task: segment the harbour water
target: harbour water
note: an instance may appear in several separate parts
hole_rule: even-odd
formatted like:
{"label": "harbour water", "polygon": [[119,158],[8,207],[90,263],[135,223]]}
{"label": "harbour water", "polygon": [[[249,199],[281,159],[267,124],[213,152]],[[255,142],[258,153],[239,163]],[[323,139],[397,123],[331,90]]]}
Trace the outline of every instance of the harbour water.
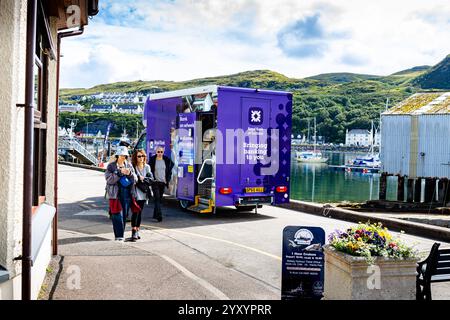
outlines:
{"label": "harbour water", "polygon": [[[379,182],[380,174],[360,173],[347,172],[330,170],[328,165],[342,165],[347,163],[358,156],[365,155],[360,153],[326,152],[322,154],[330,160],[325,164],[301,163],[297,162],[293,153],[291,161],[291,198],[297,200],[325,203],[356,202],[364,202],[368,200],[377,200],[379,192]],[[387,200],[396,200],[396,177],[388,177]]]}

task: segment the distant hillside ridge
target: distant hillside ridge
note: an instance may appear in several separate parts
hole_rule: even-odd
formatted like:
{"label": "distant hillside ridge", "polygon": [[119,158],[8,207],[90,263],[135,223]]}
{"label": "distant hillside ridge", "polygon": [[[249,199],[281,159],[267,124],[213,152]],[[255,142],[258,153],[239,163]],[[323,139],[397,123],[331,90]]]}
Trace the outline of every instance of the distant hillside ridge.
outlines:
{"label": "distant hillside ridge", "polygon": [[305,78],[314,80],[325,81],[332,83],[345,83],[357,81],[372,80],[377,80],[382,77],[381,76],[373,75],[362,74],[348,73],[327,73]]}
{"label": "distant hillside ridge", "polygon": [[[326,142],[340,143],[345,141],[345,133],[347,129],[370,129],[372,120],[377,127],[381,112],[385,110],[386,102],[389,98],[389,107],[393,106],[415,93],[425,90],[437,90],[450,89],[450,55],[434,67],[418,66],[386,76],[350,73],[328,73],[302,79],[290,78],[280,73],[269,70],[256,70],[227,75],[203,78],[177,82],[160,80],[123,82],[99,85],[88,89],[61,89],[60,98],[62,102],[76,102],[80,97],[102,92],[108,92],[129,93],[138,92],[145,94],[209,85],[219,85],[287,91],[293,92],[293,103],[292,131],[295,136],[307,134],[308,122],[316,116],[318,135],[325,137]],[[106,120],[111,116],[107,115],[94,115],[86,121],[95,121]],[[99,101],[79,100],[88,110],[92,103]],[[133,132],[133,120],[126,126],[127,132]],[[80,126],[87,125],[81,121]],[[122,114],[119,118],[128,116]]]}
{"label": "distant hillside ridge", "polygon": [[421,89],[450,89],[450,54],[447,57],[428,71],[415,79],[414,83],[418,85]]}
{"label": "distant hillside ridge", "polygon": [[431,66],[426,65],[422,66],[418,66],[408,69],[397,72],[392,74],[392,75],[396,76],[397,75],[405,75],[418,73],[423,73],[431,69],[433,67]]}

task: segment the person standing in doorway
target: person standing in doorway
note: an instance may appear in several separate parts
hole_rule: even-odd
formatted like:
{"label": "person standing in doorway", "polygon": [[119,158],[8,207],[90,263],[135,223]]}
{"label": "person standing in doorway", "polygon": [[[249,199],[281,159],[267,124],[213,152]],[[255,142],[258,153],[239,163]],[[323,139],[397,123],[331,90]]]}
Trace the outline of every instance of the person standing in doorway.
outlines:
{"label": "person standing in doorway", "polygon": [[153,218],[160,222],[162,221],[161,203],[163,196],[165,188],[168,187],[170,181],[172,176],[172,171],[174,164],[170,158],[164,155],[164,148],[160,146],[156,148],[156,154],[151,157],[149,162],[152,173],[156,181],[152,184],[152,188],[154,199],[154,211]]}
{"label": "person standing in doorway", "polygon": [[146,202],[150,197],[150,185],[146,183],[150,180],[154,180],[152,172],[150,167],[147,163],[147,158],[145,150],[139,149],[134,152],[132,158],[133,167],[134,167],[137,178],[136,183],[136,192],[137,196],[136,198],[140,211],[132,214],[131,224],[132,226],[132,237],[128,240],[134,242],[140,238],[139,232],[141,223],[142,216],[142,212]]}
{"label": "person standing in doorway", "polygon": [[117,148],[114,161],[108,164],[105,174],[107,196],[109,200],[109,209],[111,216],[115,238],[118,241],[123,241],[126,223],[126,218],[136,196],[136,191],[134,185],[136,180],[136,176],[132,165],[128,160],[128,149],[123,146]]}

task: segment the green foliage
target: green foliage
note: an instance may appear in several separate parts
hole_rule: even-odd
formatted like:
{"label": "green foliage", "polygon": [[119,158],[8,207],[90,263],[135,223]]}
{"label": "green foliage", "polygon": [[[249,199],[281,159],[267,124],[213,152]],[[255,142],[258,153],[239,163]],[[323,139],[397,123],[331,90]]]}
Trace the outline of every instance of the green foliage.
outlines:
{"label": "green foliage", "polygon": [[142,122],[142,115],[136,114],[103,113],[92,113],[78,112],[76,113],[64,112],[59,113],[59,126],[62,127],[68,128],[71,120],[69,119],[77,119],[77,124],[74,131],[77,132],[85,132],[89,126],[89,132],[96,133],[100,130],[104,134],[106,133],[106,129],[109,123],[113,123],[110,133],[110,137],[120,137],[124,128],[130,138],[136,137],[137,131],[137,128],[141,133],[144,128]]}

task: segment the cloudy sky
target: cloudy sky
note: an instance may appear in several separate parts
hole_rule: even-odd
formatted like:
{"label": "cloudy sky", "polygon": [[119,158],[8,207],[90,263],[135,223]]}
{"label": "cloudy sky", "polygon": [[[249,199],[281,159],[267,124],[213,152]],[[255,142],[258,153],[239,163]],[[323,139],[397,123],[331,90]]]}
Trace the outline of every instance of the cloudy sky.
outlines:
{"label": "cloudy sky", "polygon": [[100,0],[100,13],[90,21],[83,36],[63,39],[62,51],[61,82],[62,88],[89,87],[99,84],[121,81],[146,80],[171,80],[175,81],[236,73],[249,70],[268,69],[293,77],[301,78],[322,73],[339,72],[349,72],[385,75],[419,65],[434,65],[450,53],[450,0],[444,0],[221,0]]}

